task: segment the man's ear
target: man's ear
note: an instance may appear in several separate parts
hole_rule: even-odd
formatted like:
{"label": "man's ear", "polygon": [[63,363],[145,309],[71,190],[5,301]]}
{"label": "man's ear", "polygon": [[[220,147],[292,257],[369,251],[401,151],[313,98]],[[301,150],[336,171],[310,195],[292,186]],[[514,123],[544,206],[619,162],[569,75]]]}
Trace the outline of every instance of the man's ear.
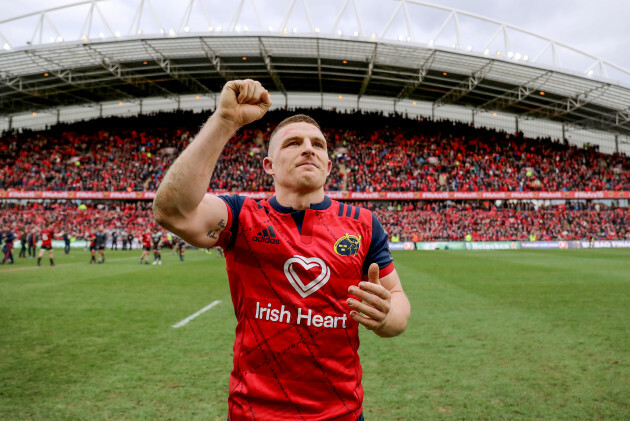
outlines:
{"label": "man's ear", "polygon": [[265,172],[270,175],[274,175],[275,173],[273,167],[273,163],[271,158],[267,157],[266,156],[263,160],[263,167]]}
{"label": "man's ear", "polygon": [[328,160],[327,169],[327,176],[329,176],[331,172],[332,166],[332,162],[329,158]]}

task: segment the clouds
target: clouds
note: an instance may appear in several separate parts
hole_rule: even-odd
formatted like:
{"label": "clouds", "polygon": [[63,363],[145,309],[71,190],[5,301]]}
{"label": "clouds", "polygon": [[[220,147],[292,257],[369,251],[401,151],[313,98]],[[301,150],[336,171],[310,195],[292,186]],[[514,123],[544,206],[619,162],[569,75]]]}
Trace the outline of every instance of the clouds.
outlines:
{"label": "clouds", "polygon": [[474,13],[510,24],[565,44],[590,54],[630,69],[630,8],[626,0],[529,0],[525,1],[487,0],[468,1],[464,0],[439,0],[439,4]]}
{"label": "clouds", "polygon": [[[457,9],[500,21],[568,45],[626,68],[630,70],[630,30],[627,24],[630,20],[630,8],[625,0],[474,0],[433,0],[434,4]],[[382,30],[388,16],[399,4],[398,0],[356,0],[362,14],[364,34]],[[245,0],[242,13],[248,15],[253,27],[258,27],[253,5],[260,16],[277,27],[282,21],[291,0]],[[226,27],[239,2],[231,0],[229,6],[222,0],[196,0],[191,20],[203,21],[206,28],[208,19],[219,25],[222,20]],[[112,30],[127,33],[140,1],[107,0],[98,3],[100,9],[108,16],[115,17]],[[38,0],[0,0],[1,20],[27,13],[74,3],[72,0],[48,0],[45,4]],[[346,3],[339,0],[305,0],[314,26],[323,26],[321,31],[328,31],[341,5]],[[150,0],[161,23],[164,27],[179,29],[188,2],[173,2],[165,0]],[[449,15],[427,10],[413,18],[411,24],[415,26],[414,35],[428,43],[426,39],[438,31],[441,23]],[[350,2],[339,24],[349,26],[348,33],[357,30],[353,1]],[[389,32],[407,37],[405,20],[400,16],[393,21]],[[36,22],[35,17],[27,28],[20,28],[19,44],[31,38]],[[479,25],[479,36],[489,37],[479,21],[470,23],[462,19],[462,27],[466,28],[470,25]],[[294,12],[305,21],[302,0],[295,2]],[[84,23],[86,6],[78,22],[74,23],[73,36]],[[479,44],[482,49],[486,38],[477,41],[469,37],[471,44]],[[413,0],[408,0],[407,9],[417,8]],[[151,12],[145,11],[145,22],[151,21]],[[317,25],[323,16],[328,22],[324,25]],[[59,26],[70,24],[70,15]],[[303,21],[301,28],[308,29],[308,23]],[[208,13],[203,12],[200,5],[202,1]],[[7,30],[0,26],[0,33]],[[380,24],[372,24],[380,18]]]}

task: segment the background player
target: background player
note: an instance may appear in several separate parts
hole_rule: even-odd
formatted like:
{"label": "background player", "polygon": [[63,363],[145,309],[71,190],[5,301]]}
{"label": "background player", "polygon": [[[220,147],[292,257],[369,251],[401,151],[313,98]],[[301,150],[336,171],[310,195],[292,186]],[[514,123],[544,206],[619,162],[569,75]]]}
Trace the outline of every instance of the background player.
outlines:
{"label": "background player", "polygon": [[105,262],[105,251],[107,238],[107,234],[104,230],[104,228],[101,224],[96,234],[96,248],[98,255],[98,263],[100,264]]}
{"label": "background player", "polygon": [[90,264],[97,263],[96,258],[97,243],[96,234],[89,231],[86,235],[86,240],[88,241],[89,245],[89,249],[91,256]]}
{"label": "background player", "polygon": [[140,260],[140,264],[145,263],[145,264],[149,264],[149,262],[148,257],[151,250],[151,232],[148,228],[144,233],[139,239],[142,244],[143,250]]}
{"label": "background player", "polygon": [[[13,253],[12,253],[14,241],[17,237],[10,227],[6,227],[4,234],[4,242],[3,249],[4,255],[3,259],[1,263],[4,264],[8,262],[13,265],[14,262]],[[1,244],[1,239],[0,242]]]}
{"label": "background player", "polygon": [[37,261],[37,266],[41,266],[41,259],[47,249],[51,266],[55,266],[53,258],[53,251],[52,242],[54,235],[54,229],[52,225],[48,226],[50,227],[43,229],[41,233],[41,238],[42,242],[40,252]]}
{"label": "background player", "polygon": [[161,250],[163,243],[163,235],[157,227],[153,229],[153,233],[151,236],[151,244],[153,252],[154,258],[153,265],[162,265],[161,256]]}

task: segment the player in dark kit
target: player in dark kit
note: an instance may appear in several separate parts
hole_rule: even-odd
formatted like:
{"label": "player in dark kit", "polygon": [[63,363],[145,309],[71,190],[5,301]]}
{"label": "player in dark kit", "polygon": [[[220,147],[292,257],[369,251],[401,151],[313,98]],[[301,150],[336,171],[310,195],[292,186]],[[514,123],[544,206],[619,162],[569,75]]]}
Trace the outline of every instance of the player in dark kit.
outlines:
{"label": "player in dark kit", "polygon": [[262,163],[265,172],[274,178],[275,195],[271,199],[258,201],[242,196],[213,196],[206,193],[214,168],[223,148],[239,128],[262,117],[271,105],[269,94],[257,81],[229,81],[222,90],[216,110],[193,141],[168,170],[156,194],[153,212],[159,224],[199,248],[224,247],[229,282],[237,323],[229,391],[229,420],[263,420],[354,421],[363,419],[362,369],[358,353],[360,324],[382,337],[397,336],[405,330],[410,312],[410,306],[393,263],[386,234],[378,220],[369,210],[331,200],[325,193],[324,186],[332,167],[325,138],[317,123],[308,116],[298,115],[282,121],[271,135],[267,156]]}
{"label": "player in dark kit", "polygon": [[111,250],[118,250],[117,242],[118,240],[118,233],[117,231],[113,231],[112,234],[112,239]]}
{"label": "player in dark kit", "polygon": [[26,229],[23,229],[20,235],[20,237],[21,249],[19,254],[19,258],[24,258],[26,257],[27,245],[27,241],[28,233],[27,235]]}
{"label": "player in dark kit", "polygon": [[53,226],[50,226],[49,228],[42,230],[41,234],[41,238],[42,242],[40,252],[37,261],[37,266],[41,266],[41,259],[47,249],[49,255],[50,265],[55,266],[53,258],[53,253],[52,240],[54,236]]}
{"label": "player in dark kit", "polygon": [[105,263],[105,251],[107,238],[107,234],[104,232],[104,228],[101,224],[96,235],[96,249],[98,253],[98,263]]}
{"label": "player in dark kit", "polygon": [[184,258],[186,245],[185,241],[177,236],[173,236],[173,249],[178,255],[180,259],[180,261],[184,261]]}
{"label": "player in dark kit", "polygon": [[4,247],[3,245],[4,256],[1,264],[5,264],[7,262],[14,265],[14,260],[12,252],[13,248],[13,244],[16,237],[15,233],[7,226],[4,233]]}
{"label": "player in dark kit", "polygon": [[134,236],[130,233],[128,233],[127,236],[128,246],[130,251],[133,247],[133,244]]}
{"label": "player in dark kit", "polygon": [[161,248],[163,244],[163,236],[156,227],[155,227],[151,236],[151,242],[154,258],[153,265],[162,265],[161,256]]}
{"label": "player in dark kit", "polygon": [[36,251],[38,238],[36,229],[33,228],[29,234],[27,235],[28,253],[28,259],[35,258]]}
{"label": "player in dark kit", "polygon": [[70,245],[71,241],[70,236],[67,231],[64,231],[62,234],[62,238],[64,242],[64,252],[65,254],[69,254],[71,246],[70,248]]}

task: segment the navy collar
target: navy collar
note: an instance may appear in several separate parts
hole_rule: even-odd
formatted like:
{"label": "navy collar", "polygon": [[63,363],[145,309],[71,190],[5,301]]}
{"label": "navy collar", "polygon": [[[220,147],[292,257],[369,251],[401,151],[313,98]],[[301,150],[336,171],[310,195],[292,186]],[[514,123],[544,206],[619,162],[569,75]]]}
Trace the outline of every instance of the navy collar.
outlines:
{"label": "navy collar", "polygon": [[[277,200],[276,196],[274,196],[268,201],[272,208],[281,213],[292,213],[297,211],[291,207],[286,207],[280,204]],[[315,210],[323,210],[328,209],[331,205],[331,199],[326,195],[323,201],[315,204],[310,204],[310,209]]]}

